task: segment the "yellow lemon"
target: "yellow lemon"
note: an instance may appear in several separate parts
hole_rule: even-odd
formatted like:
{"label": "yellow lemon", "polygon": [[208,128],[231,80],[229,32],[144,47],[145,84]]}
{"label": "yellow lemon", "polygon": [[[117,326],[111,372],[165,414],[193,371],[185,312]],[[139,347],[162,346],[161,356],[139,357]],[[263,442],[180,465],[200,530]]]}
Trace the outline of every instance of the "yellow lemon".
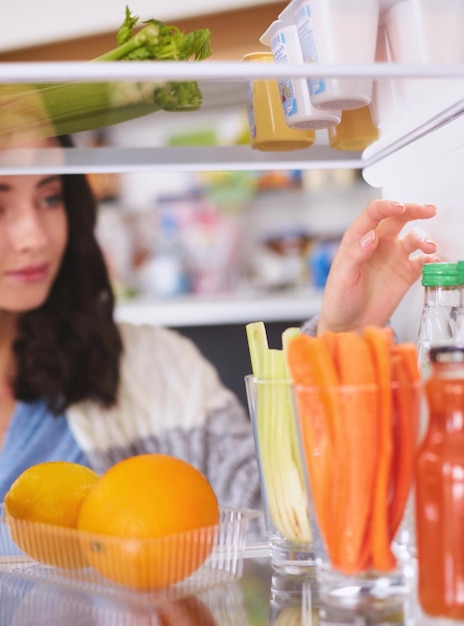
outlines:
{"label": "yellow lemon", "polygon": [[93,470],[76,463],[57,461],[38,463],[28,468],[14,481],[5,497],[5,511],[13,540],[25,553],[40,562],[63,568],[80,568],[86,566],[76,531],[79,509],[84,498],[100,477]]}

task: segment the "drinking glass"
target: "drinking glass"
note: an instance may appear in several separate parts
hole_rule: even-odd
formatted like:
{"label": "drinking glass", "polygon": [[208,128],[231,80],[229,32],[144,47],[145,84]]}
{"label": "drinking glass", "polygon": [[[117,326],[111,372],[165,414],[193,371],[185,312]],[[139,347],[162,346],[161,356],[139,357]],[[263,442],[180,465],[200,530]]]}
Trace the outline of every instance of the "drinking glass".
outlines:
{"label": "drinking glass", "polygon": [[265,520],[273,569],[278,572],[289,575],[314,574],[313,531],[311,525],[308,494],[306,488],[302,460],[297,433],[297,426],[294,409],[292,383],[288,380],[265,380],[249,375],[245,379],[249,411],[252,424],[260,474],[260,483],[263,501]]}
{"label": "drinking glass", "polygon": [[384,385],[364,385],[316,387],[295,386],[298,427],[308,492],[309,509],[315,515],[311,526],[318,529],[314,544],[317,577],[321,602],[338,607],[379,606],[384,607],[396,603],[400,604],[411,591],[414,580],[414,563],[409,551],[394,540],[400,530],[414,477],[414,462],[418,437],[421,391],[420,382],[405,382]]}

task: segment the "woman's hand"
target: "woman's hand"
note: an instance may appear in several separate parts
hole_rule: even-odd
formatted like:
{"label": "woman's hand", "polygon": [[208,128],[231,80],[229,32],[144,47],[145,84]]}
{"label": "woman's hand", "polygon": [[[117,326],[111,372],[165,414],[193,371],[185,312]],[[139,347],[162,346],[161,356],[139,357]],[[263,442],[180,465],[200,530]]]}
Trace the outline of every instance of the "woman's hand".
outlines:
{"label": "woman's hand", "polygon": [[422,268],[425,263],[440,260],[435,256],[436,244],[421,231],[411,230],[400,236],[403,227],[411,220],[432,218],[436,213],[436,206],[411,203],[404,204],[386,200],[373,200],[345,232],[333,261],[324,292],[317,332],[357,330],[368,324],[385,325],[410,286],[421,276]]}

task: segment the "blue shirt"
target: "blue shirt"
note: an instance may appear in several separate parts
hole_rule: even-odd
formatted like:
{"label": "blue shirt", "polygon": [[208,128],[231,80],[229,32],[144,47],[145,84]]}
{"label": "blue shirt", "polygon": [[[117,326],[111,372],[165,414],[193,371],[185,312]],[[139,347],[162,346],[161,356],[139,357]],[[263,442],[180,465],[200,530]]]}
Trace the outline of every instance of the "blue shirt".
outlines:
{"label": "blue shirt", "polygon": [[3,502],[5,495],[12,483],[25,469],[35,464],[48,461],[66,461],[79,463],[89,467],[89,462],[75,440],[69,427],[65,415],[56,417],[48,411],[45,402],[41,401],[27,403],[23,402],[18,402],[4,439],[3,448],[0,457],[0,502]]}

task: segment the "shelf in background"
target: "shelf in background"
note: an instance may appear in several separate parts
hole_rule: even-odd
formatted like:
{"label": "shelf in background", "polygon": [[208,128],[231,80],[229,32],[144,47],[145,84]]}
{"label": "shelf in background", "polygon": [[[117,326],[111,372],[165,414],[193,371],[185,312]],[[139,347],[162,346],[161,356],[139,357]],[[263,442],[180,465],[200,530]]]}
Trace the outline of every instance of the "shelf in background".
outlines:
{"label": "shelf in background", "polygon": [[17,174],[78,173],[122,173],[152,171],[232,171],[282,169],[359,169],[363,166],[360,152],[337,152],[326,146],[318,146],[314,145],[306,149],[288,152],[260,152],[248,146],[181,146],[128,148],[124,147],[58,148],[46,148],[36,151],[25,149],[15,149],[13,159],[11,152],[0,153],[0,168],[3,175]]}
{"label": "shelf in background", "polygon": [[304,290],[275,293],[257,293],[253,295],[238,294],[206,296],[181,296],[169,299],[156,299],[147,297],[118,302],[115,313],[117,321],[139,324],[149,324],[174,327],[219,325],[228,324],[244,324],[256,321],[270,322],[294,320],[298,325],[319,311],[323,291],[305,289]]}
{"label": "shelf in background", "polygon": [[[419,102],[401,107],[391,129],[382,129],[381,138],[362,153],[341,152],[317,143],[306,150],[274,153],[256,151],[247,146],[150,147],[116,146],[93,148],[78,147],[69,149],[64,158],[61,150],[45,149],[31,160],[19,161],[24,155],[22,150],[15,150],[15,162],[10,151],[0,151],[0,168],[3,173],[127,172],[157,170],[200,171],[262,169],[294,169],[365,168],[440,128],[449,122],[464,115],[464,84],[461,80],[464,76],[464,65],[408,65],[389,63],[379,63],[367,65],[271,64],[208,61],[203,63],[181,62],[121,62],[115,63],[52,62],[34,63],[0,63],[0,84],[65,81],[89,82],[108,81],[147,82],[197,80],[205,91],[204,107],[224,106],[221,91],[230,95],[224,99],[236,104],[240,99],[239,93],[246,82],[255,78],[322,78],[326,77],[419,80],[422,87],[425,79],[430,79],[430,89]],[[150,124],[163,124],[163,113],[159,112],[146,117]],[[176,116],[192,116],[191,121],[195,123],[194,114],[177,112]]]}

